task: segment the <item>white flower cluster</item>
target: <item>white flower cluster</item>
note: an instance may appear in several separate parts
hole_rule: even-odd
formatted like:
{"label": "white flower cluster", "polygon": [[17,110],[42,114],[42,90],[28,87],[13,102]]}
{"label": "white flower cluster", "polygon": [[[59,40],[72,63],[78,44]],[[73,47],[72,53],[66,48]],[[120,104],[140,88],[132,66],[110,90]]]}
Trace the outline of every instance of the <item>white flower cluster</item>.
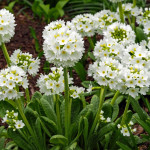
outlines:
{"label": "white flower cluster", "polygon": [[92,63],[89,67],[88,74],[90,76],[94,75],[93,76],[93,77],[99,85],[108,86],[108,84],[111,89],[115,89],[119,81],[118,80],[119,72],[123,67],[119,61],[111,58],[109,57],[105,57],[103,58],[99,61],[95,61],[93,65]]}
{"label": "white flower cluster", "polygon": [[80,94],[84,93],[85,89],[83,87],[71,86],[69,87],[70,91],[69,90],[70,94],[70,97],[75,98],[73,99],[78,98],[80,97]]}
{"label": "white flower cluster", "polygon": [[[44,41],[43,48],[45,55],[46,59],[51,63],[53,63],[58,66],[68,67],[72,67],[77,62],[81,59],[84,51],[84,44],[83,39],[80,34],[79,34],[75,31],[70,29],[62,23],[63,24],[59,24],[57,20],[57,26],[56,23],[52,22],[52,24],[54,24],[53,30],[52,28],[45,27],[43,34]],[[47,25],[50,26],[52,25]]]}
{"label": "white flower cluster", "polygon": [[113,23],[112,25],[108,26],[107,30],[105,31],[104,32],[104,38],[108,39],[108,41],[110,40],[121,44],[126,45],[124,46],[131,44],[135,42],[135,34],[131,27],[129,26],[131,25],[127,25],[117,22]]}
{"label": "white flower cluster", "polygon": [[94,35],[95,33],[95,17],[91,14],[84,14],[82,15],[78,15],[73,18],[71,22],[72,22],[73,25],[78,32],[79,33],[84,37],[85,36],[90,37]]}
{"label": "white flower cluster", "polygon": [[11,99],[15,99],[19,98],[23,94],[22,92],[18,92],[17,90],[17,86],[21,86],[25,89],[28,88],[28,81],[26,75],[26,74],[20,67],[14,66],[12,66],[6,69],[1,70],[0,73],[0,100]]}
{"label": "white flower cluster", "polygon": [[124,0],[108,0],[113,3],[122,2]]}
{"label": "white flower cluster", "polygon": [[[132,3],[127,3],[122,5],[125,15],[130,15],[131,13],[131,15],[136,17],[137,16],[141,14],[143,10],[141,10],[143,9],[136,6],[134,8]],[[119,11],[119,8],[117,8],[117,11]]]}
{"label": "white flower cluster", "polygon": [[[119,123],[117,126],[120,131],[123,135],[124,136],[130,136],[130,133],[126,125],[122,125],[122,127]],[[131,120],[128,125],[132,133],[135,132],[136,132],[136,128],[132,129],[133,123]]]}
{"label": "white flower cluster", "polygon": [[17,130],[15,129],[20,129],[24,127],[26,125],[21,121],[23,120],[18,120],[18,113],[15,113],[13,109],[10,113],[7,109],[6,114],[2,119],[2,123],[6,122],[8,124],[8,128],[12,128],[14,132],[15,131]]}
{"label": "white flower cluster", "polygon": [[12,37],[13,37],[15,32],[14,32],[16,24],[15,25],[15,20],[14,15],[9,12],[9,11],[5,9],[1,9],[0,12],[0,46],[2,43],[6,43],[9,42]]}
{"label": "white flower cluster", "polygon": [[136,21],[138,24],[142,24],[143,25],[147,24],[150,20],[150,9],[149,8],[145,8],[145,11],[140,13],[142,14],[139,16],[137,16]]}
{"label": "white flower cluster", "polygon": [[104,111],[101,110],[100,115],[100,121],[101,121],[106,123],[111,122],[111,118],[109,117],[105,118],[103,114],[104,114]]}
{"label": "white flower cluster", "polygon": [[[61,66],[60,68],[52,67],[51,70],[52,72],[47,75],[42,75],[41,73],[39,80],[38,78],[37,85],[39,86],[40,90],[41,93],[45,93],[46,95],[61,94],[59,93],[64,92],[64,82],[63,69]],[[69,78],[69,74],[68,76],[69,84],[73,83],[72,82],[72,78]]]}
{"label": "white flower cluster", "polygon": [[98,12],[94,15],[95,21],[95,25],[96,31],[99,35],[100,33],[101,35],[102,31],[106,30],[108,26],[115,22],[120,20],[120,18],[118,14],[119,13],[112,12],[109,10],[103,10],[99,12]]}
{"label": "white flower cluster", "polygon": [[104,57],[109,57],[114,58],[119,60],[123,59],[122,58],[124,50],[124,46],[121,44],[114,42],[111,40],[104,39],[99,41],[98,41],[95,46],[93,53],[96,59],[99,60],[103,58]]}
{"label": "white flower cluster", "polygon": [[122,60],[122,63],[128,65],[132,65],[136,68],[141,70],[146,69],[150,69],[149,62],[150,64],[150,51],[144,46],[137,44],[133,44],[128,46],[124,49]]}
{"label": "white flower cluster", "polygon": [[32,56],[32,54],[26,53],[22,53],[20,49],[16,49],[18,50],[15,50],[13,54],[12,54],[10,58],[11,62],[11,65],[15,65],[20,67],[21,68],[26,72],[27,72],[31,75],[36,75],[38,71],[40,66],[39,67],[40,61],[37,57],[35,60]]}

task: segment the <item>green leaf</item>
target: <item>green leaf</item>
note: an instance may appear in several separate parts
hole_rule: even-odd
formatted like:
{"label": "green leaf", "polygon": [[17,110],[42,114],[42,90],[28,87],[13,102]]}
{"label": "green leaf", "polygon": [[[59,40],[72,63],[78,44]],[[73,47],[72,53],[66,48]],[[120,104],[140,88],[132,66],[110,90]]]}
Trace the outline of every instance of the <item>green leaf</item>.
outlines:
{"label": "green leaf", "polygon": [[141,120],[145,121],[145,120],[149,117],[144,110],[143,110],[139,104],[138,100],[136,100],[132,98],[131,101],[132,106],[135,112],[137,112]]}
{"label": "green leaf", "polygon": [[93,81],[84,81],[81,83],[85,88],[89,88],[90,84],[91,85],[94,87],[100,86],[98,84]]}
{"label": "green leaf", "polygon": [[54,109],[46,99],[42,97],[40,101],[44,111],[47,117],[51,120],[55,122],[56,122],[57,118],[56,120],[56,115]]}
{"label": "green leaf", "polygon": [[79,76],[82,81],[85,81],[86,79],[86,72],[85,68],[82,63],[79,62],[77,63],[76,64],[73,68],[74,68],[76,72]]}
{"label": "green leaf", "polygon": [[120,149],[121,148],[124,150],[133,150],[131,148],[124,144],[118,141],[116,142],[119,147],[120,145]]}
{"label": "green leaf", "polygon": [[37,99],[41,99],[42,97],[41,93],[37,91],[33,94],[33,95],[31,99],[31,101],[35,101]]}
{"label": "green leaf", "polygon": [[51,137],[50,142],[52,144],[56,145],[60,145],[64,146],[67,145],[68,141],[68,139],[62,135],[55,135]]}
{"label": "green leaf", "polygon": [[142,40],[146,40],[147,42],[147,37],[143,30],[139,27],[136,27],[135,31],[136,33],[136,40],[137,42],[141,42]]}
{"label": "green leaf", "polygon": [[119,113],[119,107],[117,103],[116,102],[113,106],[112,121],[114,121],[116,119]]}
{"label": "green leaf", "polygon": [[103,138],[104,135],[109,132],[113,130],[114,130],[115,126],[115,124],[114,123],[110,123],[106,125],[102,128],[101,129],[98,134],[99,139]]}
{"label": "green leaf", "polygon": [[96,59],[92,52],[88,52],[88,56],[93,60],[96,61]]}
{"label": "green leaf", "polygon": [[147,131],[150,136],[150,126],[144,121],[143,121],[137,117],[135,117],[136,121],[143,127],[145,131]]}
{"label": "green leaf", "polygon": [[91,104],[93,105],[92,110],[94,117],[96,115],[99,105],[99,97],[96,95],[94,95],[91,100]]}
{"label": "green leaf", "polygon": [[6,6],[4,7],[12,13],[13,13],[13,8],[16,2],[17,1],[13,1],[11,2],[10,2],[8,6]]}
{"label": "green leaf", "polygon": [[112,111],[113,109],[111,104],[109,103],[104,103],[102,109],[104,112],[104,116],[105,118],[113,116],[112,115]]}
{"label": "green leaf", "polygon": [[24,150],[34,150],[34,147],[30,144],[33,142],[30,142],[32,141],[28,142],[20,135],[18,131],[15,131],[15,133],[12,129],[8,129],[8,134],[11,139],[21,148]]}
{"label": "green leaf", "polygon": [[16,108],[15,108],[9,103],[11,100],[9,102],[5,101],[0,101],[0,118],[3,118],[5,116],[6,112],[6,110],[12,111],[13,109],[15,112]]}
{"label": "green leaf", "polygon": [[85,117],[83,118],[84,122],[84,126],[83,130],[84,142],[86,143],[88,140],[87,141],[88,137],[88,132],[89,126],[88,119]]}
{"label": "green leaf", "polygon": [[5,142],[5,137],[1,137],[0,140],[0,150],[3,150]]}
{"label": "green leaf", "polygon": [[40,117],[43,123],[47,128],[48,129],[53,133],[56,134],[57,132],[57,124],[56,126],[55,122],[44,116],[42,116]]}

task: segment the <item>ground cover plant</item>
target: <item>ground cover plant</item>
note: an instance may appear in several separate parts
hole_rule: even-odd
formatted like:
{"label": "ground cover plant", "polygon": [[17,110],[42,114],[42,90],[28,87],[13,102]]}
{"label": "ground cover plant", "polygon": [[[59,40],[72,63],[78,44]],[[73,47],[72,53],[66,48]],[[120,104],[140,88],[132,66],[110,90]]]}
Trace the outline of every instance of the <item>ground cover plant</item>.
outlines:
{"label": "ground cover plant", "polygon": [[[0,116],[2,125],[0,128],[0,149],[5,150],[17,150],[21,149],[26,150],[98,150],[103,149],[114,150],[121,149],[123,150],[150,149],[150,105],[149,101],[150,71],[149,65],[150,59],[150,16],[149,18],[150,10],[146,7],[146,2],[142,1],[109,0],[102,3],[104,8],[97,12],[72,15],[67,21],[68,16],[60,19],[57,18],[64,15],[63,7],[69,7],[76,1],[58,1],[55,3],[48,4],[48,2],[38,1],[34,1],[23,1],[23,4],[27,3],[28,7],[32,10],[35,18],[39,17],[43,26],[41,32],[36,32],[36,28],[34,28],[27,23],[25,28],[22,23],[21,31],[28,29],[29,33],[33,40],[29,40],[28,43],[33,43],[34,55],[27,51],[22,51],[22,43],[10,41],[15,34],[15,30],[18,22],[13,14],[13,8],[18,3],[21,5],[18,1],[14,1],[0,10],[0,37],[1,55],[4,59],[6,65],[1,65],[0,76]],[[17,45],[17,48],[13,49],[10,54],[8,44],[12,42],[12,47]],[[43,41],[38,41],[38,34],[41,34]],[[143,134],[137,133],[139,128],[143,128]],[[34,9],[36,4],[41,8]],[[24,35],[18,38],[24,40]],[[88,0],[83,3],[87,6]],[[23,13],[29,18],[28,14]],[[146,107],[145,111],[142,106]],[[27,43],[24,47],[28,47]]]}

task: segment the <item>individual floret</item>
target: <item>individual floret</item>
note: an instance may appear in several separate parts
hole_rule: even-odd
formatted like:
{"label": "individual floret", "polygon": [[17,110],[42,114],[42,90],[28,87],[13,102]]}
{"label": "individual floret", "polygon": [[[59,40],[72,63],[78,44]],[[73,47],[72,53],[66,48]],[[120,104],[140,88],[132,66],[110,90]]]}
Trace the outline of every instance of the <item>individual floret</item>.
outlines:
{"label": "individual floret", "polygon": [[0,46],[2,43],[6,43],[9,42],[12,37],[13,37],[15,32],[14,32],[16,24],[15,25],[15,20],[14,15],[9,12],[9,11],[5,9],[1,9],[0,12]]}
{"label": "individual floret", "polygon": [[40,61],[37,57],[35,60],[32,56],[32,54],[26,53],[22,53],[20,49],[16,49],[18,50],[15,50],[13,54],[12,54],[10,58],[11,62],[11,65],[15,65],[21,67],[24,71],[29,73],[31,75],[36,75],[39,70],[39,67]]}

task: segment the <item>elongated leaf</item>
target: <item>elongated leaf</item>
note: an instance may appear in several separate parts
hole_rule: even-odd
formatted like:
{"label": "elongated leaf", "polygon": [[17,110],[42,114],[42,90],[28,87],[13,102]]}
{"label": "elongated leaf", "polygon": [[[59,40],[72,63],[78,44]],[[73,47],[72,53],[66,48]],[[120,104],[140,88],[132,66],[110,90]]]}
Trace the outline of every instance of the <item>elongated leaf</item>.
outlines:
{"label": "elongated leaf", "polygon": [[131,148],[124,144],[118,141],[116,142],[119,147],[120,145],[120,149],[121,148],[124,150],[133,150]]}
{"label": "elongated leaf", "polygon": [[47,128],[48,129],[52,132],[50,133],[52,133],[56,134],[57,132],[57,124],[56,126],[55,122],[44,116],[42,116],[40,117],[42,121]]}
{"label": "elongated leaf", "polygon": [[88,52],[88,56],[93,60],[95,61],[96,59],[92,52]]}
{"label": "elongated leaf", "polygon": [[144,122],[146,121],[143,121],[140,119],[136,117],[135,116],[136,121],[143,127],[145,131],[147,131],[150,136],[150,126],[149,125]]}
{"label": "elongated leaf", "polygon": [[145,121],[148,117],[149,117],[146,113],[141,107],[142,106],[140,106],[138,101],[132,98],[131,101],[132,106],[135,112],[137,112],[141,120]]}
{"label": "elongated leaf", "polygon": [[113,106],[112,121],[114,121],[116,119],[119,113],[119,106],[116,102]]}
{"label": "elongated leaf", "polygon": [[42,97],[40,101],[44,111],[47,117],[51,120],[55,122],[56,122],[56,115],[53,108],[47,100]]}
{"label": "elongated leaf", "polygon": [[55,145],[60,145],[64,146],[67,145],[68,141],[68,139],[62,135],[55,135],[51,137],[50,142],[51,143]]}
{"label": "elongated leaf", "polygon": [[115,124],[114,123],[110,123],[108,124],[102,128],[101,129],[98,134],[99,139],[100,139],[107,133],[111,131],[115,128]]}
{"label": "elongated leaf", "polygon": [[84,81],[81,83],[85,88],[89,88],[90,84],[91,85],[94,87],[100,86],[98,84],[93,81]]}
{"label": "elongated leaf", "polygon": [[76,72],[79,76],[82,81],[85,81],[86,79],[86,71],[82,63],[79,62],[75,64],[77,65],[74,66],[74,68]]}
{"label": "elongated leaf", "polygon": [[5,137],[1,137],[0,140],[0,150],[3,150],[5,141]]}
{"label": "elongated leaf", "polygon": [[104,116],[105,118],[113,116],[112,115],[112,111],[113,109],[111,104],[109,103],[104,103],[102,109],[104,112]]}
{"label": "elongated leaf", "polygon": [[11,139],[13,139],[13,140],[18,146],[24,150],[33,150],[36,148],[32,146],[31,143],[33,142],[30,141],[29,143],[25,141],[23,137],[16,131],[14,132],[12,129],[8,129],[8,134]]}
{"label": "elongated leaf", "polygon": [[136,27],[136,40],[139,42],[143,41],[141,40],[146,40],[147,42],[147,37],[144,32],[140,27]]}

